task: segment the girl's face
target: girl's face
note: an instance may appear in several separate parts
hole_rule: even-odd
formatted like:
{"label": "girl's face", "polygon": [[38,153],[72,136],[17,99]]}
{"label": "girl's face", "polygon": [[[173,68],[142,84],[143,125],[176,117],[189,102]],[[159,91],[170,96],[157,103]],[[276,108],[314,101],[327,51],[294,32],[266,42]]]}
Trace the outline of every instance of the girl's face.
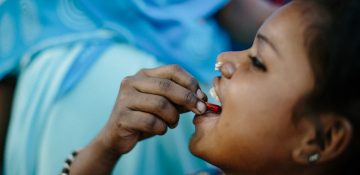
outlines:
{"label": "girl's face", "polygon": [[240,172],[245,173],[254,172],[258,173],[278,171],[280,166],[285,170],[291,166],[292,160],[292,153],[296,146],[301,143],[304,131],[302,127],[293,121],[293,112],[298,102],[314,88],[314,77],[305,47],[304,32],[309,23],[305,18],[303,12],[310,8],[305,3],[293,2],[284,7],[271,16],[260,28],[252,46],[249,50],[223,53],[218,57],[218,61],[224,63],[221,69],[222,76],[214,79],[214,86],[223,108],[222,113],[218,115],[211,113],[195,117],[194,122],[196,126],[196,131],[191,139],[190,148],[192,153],[220,167],[226,172]]}

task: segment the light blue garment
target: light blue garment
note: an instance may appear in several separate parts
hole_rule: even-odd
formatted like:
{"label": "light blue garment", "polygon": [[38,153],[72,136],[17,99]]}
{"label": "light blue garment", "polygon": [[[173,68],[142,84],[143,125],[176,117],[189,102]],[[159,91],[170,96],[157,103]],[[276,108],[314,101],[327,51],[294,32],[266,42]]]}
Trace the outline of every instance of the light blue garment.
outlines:
{"label": "light blue garment", "polygon": [[[222,51],[227,50],[229,46],[227,37],[224,33],[218,26],[212,15],[229,0],[105,0],[76,0],[0,0],[0,79],[10,72],[18,69],[19,62],[25,51],[46,39],[72,34],[76,34],[86,32],[90,32],[100,29],[107,29],[121,36],[126,38],[137,47],[155,55],[158,59],[165,63],[173,63],[180,64],[200,79],[205,80],[210,80],[209,75],[214,75],[212,68],[217,54]],[[79,39],[75,37],[74,40]]]}
{"label": "light blue garment", "polygon": [[[99,131],[108,119],[115,101],[121,79],[127,75],[133,74],[142,67],[149,68],[162,65],[156,59],[125,44],[110,43],[106,42],[86,43],[79,42],[71,45],[65,45],[49,48],[37,54],[37,59],[26,68],[20,78],[12,116],[11,127],[9,131],[6,154],[5,174],[32,174],[40,175],[57,174],[61,170],[64,160],[72,150],[85,146]],[[193,131],[192,114],[188,113],[182,116],[178,128],[170,131],[164,136],[152,138],[138,143],[134,150],[121,158],[113,174],[139,175],[146,174],[180,174],[187,174],[208,167],[206,163],[192,156],[188,150],[188,141]],[[65,96],[60,99],[57,95],[64,79],[74,63],[83,52],[96,47],[102,53],[100,57],[76,87]]]}
{"label": "light blue garment", "polygon": [[[152,67],[174,62],[185,67],[197,77],[206,80],[212,78],[215,58],[220,51],[228,49],[228,39],[218,27],[211,15],[227,1],[225,0],[155,0],[151,1],[141,0],[95,1],[88,2],[65,0],[48,1],[44,0],[0,0],[0,78],[14,70],[18,70],[20,76],[16,94],[6,147],[6,161],[5,168],[6,174],[56,174],[60,171],[63,161],[72,150],[86,145],[96,134],[107,120],[117,94],[120,81],[124,76],[132,74],[144,67]],[[171,130],[166,136],[153,138],[139,143],[133,151],[122,158],[115,171],[116,174],[181,174],[190,173],[209,165],[191,156],[187,149],[188,140],[193,130],[191,122],[192,117],[184,116],[176,130]],[[133,46],[151,54],[151,56],[133,48]]]}

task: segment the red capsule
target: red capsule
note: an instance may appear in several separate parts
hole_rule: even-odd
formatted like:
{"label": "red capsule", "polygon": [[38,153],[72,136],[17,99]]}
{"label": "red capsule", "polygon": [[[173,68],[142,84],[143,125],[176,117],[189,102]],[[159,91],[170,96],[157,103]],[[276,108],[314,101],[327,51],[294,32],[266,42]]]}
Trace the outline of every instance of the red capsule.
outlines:
{"label": "red capsule", "polygon": [[214,104],[206,102],[205,103],[207,107],[207,111],[211,111],[218,114],[221,113],[222,108],[221,107],[221,106]]}

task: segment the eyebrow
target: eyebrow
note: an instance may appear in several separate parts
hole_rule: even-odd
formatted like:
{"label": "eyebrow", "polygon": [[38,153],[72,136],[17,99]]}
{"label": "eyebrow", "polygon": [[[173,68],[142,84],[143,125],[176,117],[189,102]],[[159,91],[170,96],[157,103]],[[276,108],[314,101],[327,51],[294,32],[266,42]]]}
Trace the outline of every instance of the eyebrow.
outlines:
{"label": "eyebrow", "polygon": [[259,32],[256,36],[257,39],[262,41],[265,42],[270,45],[270,48],[271,46],[273,50],[279,55],[278,49],[276,47],[266,36],[260,33]]}

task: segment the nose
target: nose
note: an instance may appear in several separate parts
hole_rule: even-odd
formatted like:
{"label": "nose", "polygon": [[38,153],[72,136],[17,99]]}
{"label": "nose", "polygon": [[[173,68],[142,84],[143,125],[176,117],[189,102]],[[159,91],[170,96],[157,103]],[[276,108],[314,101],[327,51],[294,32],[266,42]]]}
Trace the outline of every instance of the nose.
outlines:
{"label": "nose", "polygon": [[238,69],[246,65],[245,59],[243,58],[246,58],[246,51],[234,51],[230,52],[224,52],[220,54],[217,58],[217,62],[221,62],[221,66],[219,69],[222,75],[226,78],[230,79],[232,76],[236,71]]}

